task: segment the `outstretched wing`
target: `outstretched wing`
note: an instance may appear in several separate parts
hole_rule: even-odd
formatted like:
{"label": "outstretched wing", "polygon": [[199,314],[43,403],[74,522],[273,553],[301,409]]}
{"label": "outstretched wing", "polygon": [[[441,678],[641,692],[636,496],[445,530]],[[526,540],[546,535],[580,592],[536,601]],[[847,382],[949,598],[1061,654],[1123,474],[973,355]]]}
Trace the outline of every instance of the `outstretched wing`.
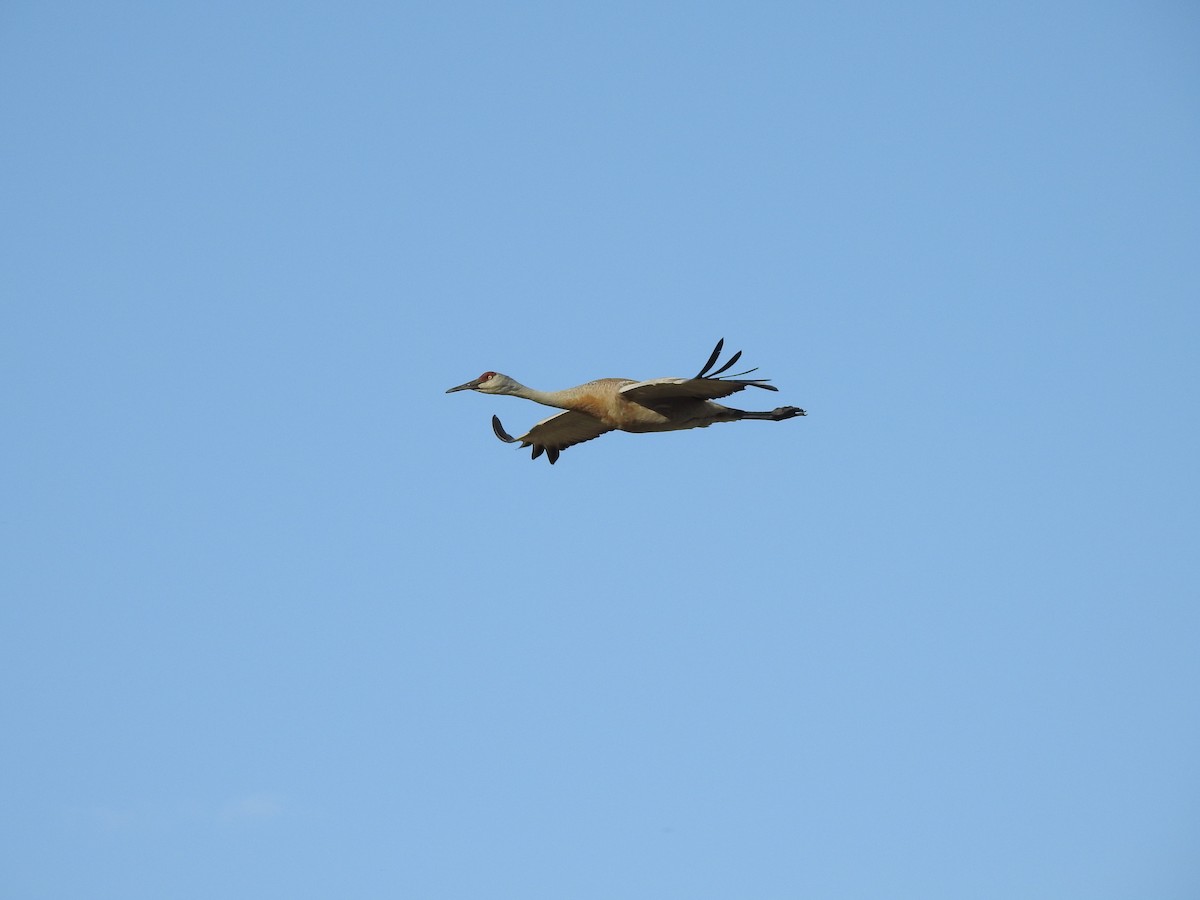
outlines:
{"label": "outstretched wing", "polygon": [[532,446],[532,458],[536,460],[544,451],[551,465],[556,462],[562,450],[600,436],[612,430],[597,419],[584,413],[568,410],[538,422],[524,435],[514,438],[505,431],[497,416],[492,419],[493,428],[498,438],[508,443],[519,442],[522,447]]}
{"label": "outstretched wing", "polygon": [[647,406],[658,402],[684,400],[713,400],[725,397],[750,387],[757,387],[777,392],[776,387],[758,380],[660,378],[631,384],[620,389],[620,393],[628,399]]}
{"label": "outstretched wing", "polygon": [[[657,403],[687,400],[713,400],[725,397],[749,387],[756,387],[773,391],[779,390],[768,383],[768,379],[740,379],[736,376],[724,378],[718,377],[734,365],[741,356],[741,351],[736,352],[722,367],[713,372],[708,372],[717,361],[723,348],[723,339],[721,339],[705,365],[694,378],[662,378],[633,383],[620,388],[620,394],[630,400],[645,406],[651,406]],[[742,376],[756,370],[751,369],[737,374]]]}

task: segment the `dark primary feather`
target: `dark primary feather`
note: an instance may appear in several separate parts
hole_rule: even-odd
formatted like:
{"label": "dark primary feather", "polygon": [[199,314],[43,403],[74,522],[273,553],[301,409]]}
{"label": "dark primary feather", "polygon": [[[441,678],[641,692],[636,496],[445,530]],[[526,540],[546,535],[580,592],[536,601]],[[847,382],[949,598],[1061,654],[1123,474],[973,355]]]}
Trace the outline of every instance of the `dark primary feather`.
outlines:
{"label": "dark primary feather", "polygon": [[707,377],[712,378],[716,378],[733,366],[742,355],[742,351],[739,350],[733,355],[725,365],[715,371],[710,373]]}
{"label": "dark primary feather", "polygon": [[702,378],[716,362],[722,352],[724,341],[722,337],[718,342],[707,362],[697,374],[695,378]]}
{"label": "dark primary feather", "polygon": [[493,429],[497,437],[501,440],[507,443],[513,443],[517,440],[505,431],[498,417],[499,416],[493,415],[492,420]]}
{"label": "dark primary feather", "polygon": [[[716,363],[723,349],[724,341],[722,337],[718,342],[714,350],[705,364],[693,379],[721,380],[720,376],[735,365],[742,356],[742,351],[735,352],[731,358],[717,370],[709,371]],[[744,371],[726,376],[725,381],[736,379],[756,371],[758,366]],[[748,379],[747,386],[766,386],[760,383],[770,379]]]}

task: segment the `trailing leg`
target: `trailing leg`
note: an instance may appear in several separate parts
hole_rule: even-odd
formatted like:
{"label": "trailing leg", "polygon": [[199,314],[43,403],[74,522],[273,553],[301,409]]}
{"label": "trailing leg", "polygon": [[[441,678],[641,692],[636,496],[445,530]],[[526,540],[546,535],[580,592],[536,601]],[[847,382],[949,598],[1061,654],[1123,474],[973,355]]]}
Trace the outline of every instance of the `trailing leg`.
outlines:
{"label": "trailing leg", "polygon": [[740,414],[737,419],[750,419],[779,421],[799,416],[806,416],[806,410],[791,406],[785,406],[769,411],[751,411],[735,410]]}

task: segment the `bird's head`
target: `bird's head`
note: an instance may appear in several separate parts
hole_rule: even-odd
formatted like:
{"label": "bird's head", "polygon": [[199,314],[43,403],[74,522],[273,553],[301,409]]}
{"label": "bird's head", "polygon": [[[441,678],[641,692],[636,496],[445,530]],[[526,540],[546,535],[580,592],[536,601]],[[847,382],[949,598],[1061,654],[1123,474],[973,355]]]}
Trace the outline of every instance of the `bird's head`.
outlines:
{"label": "bird's head", "polygon": [[489,394],[509,394],[517,384],[514,380],[505,375],[491,371],[487,371],[473,380],[447,390],[446,393],[464,390],[472,390]]}

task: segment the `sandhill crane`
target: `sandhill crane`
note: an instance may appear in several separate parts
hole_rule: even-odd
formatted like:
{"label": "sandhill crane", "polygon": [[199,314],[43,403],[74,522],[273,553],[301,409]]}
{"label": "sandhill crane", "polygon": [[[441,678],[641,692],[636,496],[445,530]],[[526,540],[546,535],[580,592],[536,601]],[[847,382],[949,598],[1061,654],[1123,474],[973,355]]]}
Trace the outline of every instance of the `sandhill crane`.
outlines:
{"label": "sandhill crane", "polygon": [[778,421],[806,415],[805,410],[787,405],[764,413],[724,407],[712,401],[751,387],[778,391],[764,379],[738,380],[756,369],[721,377],[742,356],[739,350],[720,368],[711,372],[725,345],[721,338],[702,370],[692,378],[662,378],[645,381],[616,378],[600,379],[560,391],[546,392],[532,389],[503,374],[489,370],[470,382],[448,389],[446,393],[465,390],[516,396],[566,411],[541,421],[517,439],[506,433],[497,415],[492,418],[493,431],[500,440],[531,448],[533,460],[544,452],[551,464],[556,463],[562,450],[615,430],[637,433],[680,430],[745,419]]}

